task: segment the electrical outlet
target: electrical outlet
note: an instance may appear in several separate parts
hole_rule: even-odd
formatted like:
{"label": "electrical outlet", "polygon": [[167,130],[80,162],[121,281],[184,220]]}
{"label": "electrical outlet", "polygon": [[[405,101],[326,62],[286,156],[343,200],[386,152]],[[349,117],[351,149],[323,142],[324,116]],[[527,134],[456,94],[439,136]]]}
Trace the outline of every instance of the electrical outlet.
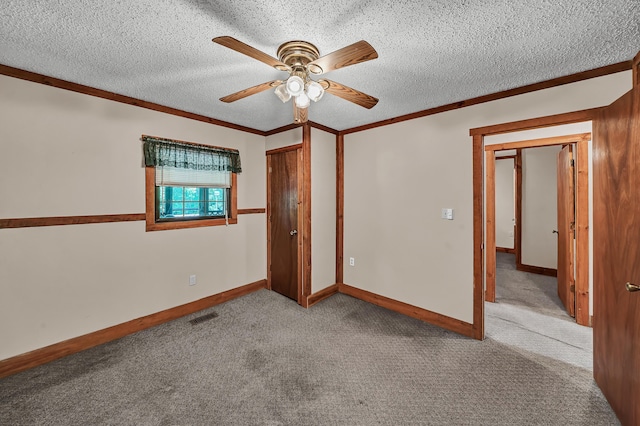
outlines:
{"label": "electrical outlet", "polygon": [[355,266],[355,258],[351,257],[349,259],[349,265],[351,266]]}
{"label": "electrical outlet", "polygon": [[190,275],[189,278],[189,285],[192,286],[197,284],[197,280],[196,275]]}

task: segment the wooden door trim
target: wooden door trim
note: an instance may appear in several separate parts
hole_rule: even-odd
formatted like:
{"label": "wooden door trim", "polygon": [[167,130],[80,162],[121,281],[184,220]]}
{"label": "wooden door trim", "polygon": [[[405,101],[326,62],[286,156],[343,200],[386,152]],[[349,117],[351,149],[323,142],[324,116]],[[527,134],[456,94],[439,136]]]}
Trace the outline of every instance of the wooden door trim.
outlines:
{"label": "wooden door trim", "polygon": [[485,223],[486,237],[485,246],[486,244],[485,261],[485,301],[490,302],[495,302],[496,296],[496,250],[495,227],[495,155],[493,151],[485,151],[485,183],[486,187],[485,204]]}
{"label": "wooden door trim", "polygon": [[581,325],[591,326],[589,307],[590,300],[589,287],[589,177],[589,140],[583,140],[577,143],[576,178],[575,196],[576,210],[575,226],[576,230],[576,258],[575,289],[576,307],[575,314],[576,322]]}
{"label": "wooden door trim", "polygon": [[472,174],[473,192],[473,207],[474,211],[473,220],[473,242],[474,246],[473,255],[474,262],[473,273],[473,337],[478,340],[484,340],[485,335],[484,324],[485,293],[484,288],[484,209],[484,166],[483,135],[473,135],[473,155],[472,160],[473,170]]}
{"label": "wooden door trim", "polygon": [[306,195],[304,192],[304,178],[303,174],[304,166],[304,151],[302,147],[297,150],[298,167],[297,179],[298,203],[298,215],[297,222],[298,236],[297,240],[298,274],[298,303],[308,308],[308,301],[302,297],[303,293],[303,283],[305,274],[304,259],[305,252],[304,251],[305,245],[303,235],[305,233],[304,228],[304,199]]}
{"label": "wooden door trim", "polygon": [[589,141],[591,137],[591,133],[580,133],[582,134],[577,134],[528,140],[503,143],[484,146],[485,151],[496,151],[528,148],[561,145],[576,143],[583,140]]}
{"label": "wooden door trim", "polygon": [[[306,297],[302,299],[302,263],[303,255],[302,250],[303,246],[300,231],[303,223],[301,214],[302,198],[303,183],[302,170],[303,165],[302,156],[302,144],[292,145],[296,147],[297,169],[297,183],[298,203],[297,228],[299,231],[297,239],[297,270],[296,274],[297,278],[297,303],[302,304],[306,301]],[[267,230],[267,273],[266,288],[272,291],[272,281],[271,264],[272,260],[271,243],[271,199],[272,195],[271,186],[271,175],[270,171],[271,167],[272,155],[278,154],[290,151],[293,149],[287,149],[283,150],[277,149],[271,151],[266,156],[266,162],[267,186],[266,190],[267,202],[266,212]]]}
{"label": "wooden door trim", "polygon": [[591,121],[597,116],[603,107],[597,107],[589,109],[535,118],[505,123],[470,129],[470,136],[487,136],[542,128],[582,122]]}
{"label": "wooden door trim", "polygon": [[[569,143],[577,143],[579,153],[588,153],[588,143],[591,138],[591,133],[579,134],[512,142],[501,144],[484,146],[485,156],[485,189],[486,197],[484,209],[480,208],[480,213],[485,210],[484,226],[486,227],[485,254],[486,264],[484,265],[485,297],[487,301],[494,301],[495,293],[495,166],[495,152],[499,150],[522,149],[543,146],[563,145]],[[576,295],[581,294],[581,305],[582,313],[578,324],[588,326],[589,286],[588,215],[588,171],[583,166],[581,179],[577,182],[580,186],[581,197],[579,207],[587,210],[582,212],[579,224],[576,216],[576,227],[582,227],[582,232],[576,234],[576,245],[581,248],[576,250]],[[475,135],[474,140],[474,149],[476,149],[476,138],[483,140],[483,135]],[[516,256],[520,258],[521,232]],[[478,210],[474,207],[474,221],[477,220]],[[475,184],[474,186],[474,200],[477,196]],[[521,196],[520,198],[520,217],[521,215]],[[474,270],[479,266],[474,263]],[[477,301],[474,297],[474,306]],[[501,149],[493,149],[498,146]],[[489,173],[494,174],[490,178]],[[489,206],[493,203],[493,209]],[[587,187],[583,188],[586,183]],[[576,315],[576,323],[578,319]]]}
{"label": "wooden door trim", "polygon": [[516,268],[520,265],[522,265],[521,258],[522,234],[522,226],[521,228],[522,217],[522,149],[520,148],[516,150],[515,166],[515,173],[516,177],[515,182],[515,191],[516,195],[515,204],[515,214],[516,218],[515,235],[514,245],[515,251]]}
{"label": "wooden door trim", "polygon": [[291,145],[273,149],[265,151],[265,155],[268,156],[274,154],[296,150],[300,148],[302,148],[302,144],[293,144],[295,145]]}
{"label": "wooden door trim", "polygon": [[271,273],[271,239],[271,171],[271,155],[267,155],[266,158],[266,221],[267,243],[267,278],[266,287],[268,290],[272,290],[271,284],[272,280]]}

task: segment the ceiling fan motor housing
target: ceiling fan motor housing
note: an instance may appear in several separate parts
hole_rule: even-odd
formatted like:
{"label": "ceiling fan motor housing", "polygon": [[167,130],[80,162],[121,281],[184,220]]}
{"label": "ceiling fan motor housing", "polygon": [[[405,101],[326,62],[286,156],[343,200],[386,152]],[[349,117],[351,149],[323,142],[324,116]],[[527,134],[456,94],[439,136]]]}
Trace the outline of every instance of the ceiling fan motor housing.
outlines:
{"label": "ceiling fan motor housing", "polygon": [[[284,43],[278,48],[277,53],[279,60],[295,70],[300,69],[306,69],[307,64],[314,61],[319,58],[319,51],[313,44],[303,41],[291,41]],[[314,73],[318,73],[316,69],[312,70],[308,70]],[[321,68],[314,65],[313,68],[318,68],[321,73]]]}

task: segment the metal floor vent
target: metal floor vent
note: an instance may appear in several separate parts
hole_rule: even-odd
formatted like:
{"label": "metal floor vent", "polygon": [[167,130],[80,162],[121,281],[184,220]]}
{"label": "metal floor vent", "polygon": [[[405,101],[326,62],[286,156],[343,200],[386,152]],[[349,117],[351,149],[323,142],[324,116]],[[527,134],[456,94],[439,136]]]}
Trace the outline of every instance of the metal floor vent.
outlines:
{"label": "metal floor vent", "polygon": [[213,313],[206,314],[195,318],[189,321],[192,325],[196,325],[198,324],[212,319],[218,317],[218,314],[215,312],[211,312]]}

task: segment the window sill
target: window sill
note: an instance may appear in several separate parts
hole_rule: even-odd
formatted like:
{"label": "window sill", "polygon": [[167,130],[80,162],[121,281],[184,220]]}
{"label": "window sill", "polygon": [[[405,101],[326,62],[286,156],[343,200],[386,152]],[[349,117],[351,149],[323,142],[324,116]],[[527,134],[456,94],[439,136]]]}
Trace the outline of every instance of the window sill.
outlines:
{"label": "window sill", "polygon": [[[153,218],[150,222],[147,218],[146,227],[146,231],[154,231],[167,230],[202,227],[215,226],[223,226],[227,224],[226,220],[221,218],[217,219],[207,219],[166,222],[155,222]],[[228,218],[228,225],[237,224],[237,218]]]}

